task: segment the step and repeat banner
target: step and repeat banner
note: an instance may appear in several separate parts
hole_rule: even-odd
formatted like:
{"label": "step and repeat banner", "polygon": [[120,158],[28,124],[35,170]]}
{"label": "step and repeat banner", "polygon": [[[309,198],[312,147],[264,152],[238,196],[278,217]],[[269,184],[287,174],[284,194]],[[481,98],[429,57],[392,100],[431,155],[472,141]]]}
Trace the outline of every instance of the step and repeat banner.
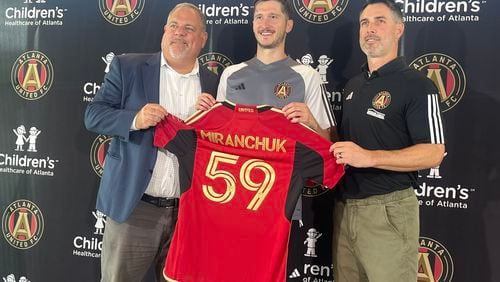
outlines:
{"label": "step and repeat banner", "polygon": [[[110,137],[87,132],[83,124],[83,112],[98,90],[114,56],[124,52],[159,52],[162,30],[168,13],[180,0],[99,0],[77,1],[49,0],[1,0],[0,5],[0,207],[2,234],[0,238],[0,277],[7,282],[30,281],[99,281],[102,236],[107,217],[95,209],[95,199]],[[409,66],[422,72],[434,81],[439,90],[447,134],[446,156],[441,166],[419,172],[419,186],[415,189],[421,207],[421,228],[419,266],[419,282],[441,282],[500,281],[500,151],[497,144],[499,139],[500,80],[496,69],[500,64],[500,2],[489,0],[399,0],[405,13],[406,33],[400,48]],[[358,16],[363,0],[292,0],[291,5],[295,27],[287,39],[287,53],[297,62],[310,65],[320,73],[336,115],[341,113],[341,91],[347,80],[359,71],[365,59],[358,45]],[[331,262],[331,227],[332,193],[319,187],[307,186],[304,190],[304,219],[292,225],[287,275],[289,281],[334,281]],[[206,14],[209,40],[199,59],[201,65],[220,75],[225,67],[253,58],[256,46],[252,31],[253,0],[193,1]]]}

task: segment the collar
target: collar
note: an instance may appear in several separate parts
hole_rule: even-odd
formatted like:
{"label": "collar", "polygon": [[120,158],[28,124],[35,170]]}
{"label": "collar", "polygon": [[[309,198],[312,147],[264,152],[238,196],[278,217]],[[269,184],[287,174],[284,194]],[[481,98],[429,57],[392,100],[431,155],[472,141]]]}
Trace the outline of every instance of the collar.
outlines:
{"label": "collar", "polygon": [[196,75],[196,77],[199,73],[199,65],[197,60],[192,70],[192,71],[186,74],[180,74],[171,67],[166,60],[163,55],[164,54],[161,54],[161,58],[160,67],[164,67],[164,66],[168,69],[166,70],[170,70],[182,77],[187,77]]}
{"label": "collar", "polygon": [[372,79],[376,77],[380,77],[388,75],[402,70],[407,68],[408,67],[403,56],[399,56],[384,65],[377,70],[370,72],[368,68],[368,64],[364,63],[361,68],[362,72],[365,74],[365,78],[368,79]]}

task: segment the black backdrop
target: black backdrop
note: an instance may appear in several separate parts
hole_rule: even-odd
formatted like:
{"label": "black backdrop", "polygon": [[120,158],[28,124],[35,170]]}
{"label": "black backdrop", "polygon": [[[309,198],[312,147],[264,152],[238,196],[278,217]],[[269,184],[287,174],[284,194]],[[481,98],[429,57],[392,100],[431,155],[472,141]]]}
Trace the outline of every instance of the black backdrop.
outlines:
{"label": "black backdrop", "polygon": [[[83,111],[102,82],[107,64],[114,54],[130,52],[155,52],[159,50],[162,28],[169,10],[180,1],[129,0],[131,11],[119,7],[113,12],[113,0],[73,1],[51,0],[2,0],[0,4],[0,131],[0,211],[2,215],[2,237],[0,241],[0,277],[17,281],[23,276],[31,281],[98,281],[100,249],[105,219],[95,209],[95,198],[109,137],[88,133],[83,126]],[[495,145],[500,133],[497,125],[500,84],[494,69],[498,64],[500,3],[490,0],[400,0],[406,13],[406,34],[400,47],[409,65],[427,74],[441,90],[442,109],[447,133],[447,155],[440,167],[420,172],[420,183],[416,192],[421,202],[420,281],[500,281],[500,228],[499,151]],[[347,79],[358,72],[364,58],[358,46],[357,17],[362,1],[350,0],[292,0],[294,29],[287,39],[287,52],[292,58],[325,72],[324,80],[336,113],[340,112],[340,92]],[[303,226],[293,223],[288,266],[289,281],[333,281],[330,252],[331,226],[331,193],[314,187],[305,187]],[[208,19],[209,42],[200,56],[200,63],[220,74],[225,66],[251,58],[256,50],[251,27],[252,0],[220,1],[193,1],[203,9]],[[305,256],[307,232],[311,227],[321,234],[314,246],[317,257]]]}

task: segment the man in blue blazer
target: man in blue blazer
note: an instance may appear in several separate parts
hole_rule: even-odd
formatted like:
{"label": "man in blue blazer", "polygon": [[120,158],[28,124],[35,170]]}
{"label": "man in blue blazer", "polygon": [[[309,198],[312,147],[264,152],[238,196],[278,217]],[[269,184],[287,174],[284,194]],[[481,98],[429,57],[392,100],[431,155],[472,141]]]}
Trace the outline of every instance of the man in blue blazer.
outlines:
{"label": "man in blue blazer", "polygon": [[107,215],[107,222],[103,239],[101,266],[102,281],[141,281],[153,263],[156,270],[157,281],[161,281],[164,261],[177,219],[177,212],[179,193],[178,163],[176,158],[168,152],[159,151],[153,146],[154,126],[169,113],[184,119],[194,112],[196,99],[202,92],[216,95],[218,80],[217,76],[204,67],[199,66],[197,58],[207,39],[204,15],[196,6],[188,3],[181,3],[172,9],[168,17],[161,43],[162,51],[154,54],[131,54],[116,56],[112,61],[109,72],[105,77],[104,82],[94,99],[88,106],[85,113],[85,124],[88,130],[101,134],[113,136],[106,158],[96,204],[98,210]]}

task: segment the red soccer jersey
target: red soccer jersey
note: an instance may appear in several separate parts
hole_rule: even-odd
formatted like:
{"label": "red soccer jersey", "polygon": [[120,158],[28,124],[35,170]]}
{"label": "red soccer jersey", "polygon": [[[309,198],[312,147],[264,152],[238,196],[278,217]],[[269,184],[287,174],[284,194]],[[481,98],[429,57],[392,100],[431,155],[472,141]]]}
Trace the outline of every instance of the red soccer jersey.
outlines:
{"label": "red soccer jersey", "polygon": [[343,174],[343,167],[338,165],[329,150],[331,143],[304,125],[292,123],[286,119],[281,111],[271,107],[254,107],[233,105],[226,102],[217,104],[208,111],[196,113],[183,123],[171,115],[156,127],[155,145],[176,154],[180,163],[181,195],[177,226],[167,257],[164,274],[168,281],[223,282],[245,281],[260,282],[272,282],[285,281],[287,252],[291,223],[291,216],[305,180],[310,179],[327,187],[333,187]]}

